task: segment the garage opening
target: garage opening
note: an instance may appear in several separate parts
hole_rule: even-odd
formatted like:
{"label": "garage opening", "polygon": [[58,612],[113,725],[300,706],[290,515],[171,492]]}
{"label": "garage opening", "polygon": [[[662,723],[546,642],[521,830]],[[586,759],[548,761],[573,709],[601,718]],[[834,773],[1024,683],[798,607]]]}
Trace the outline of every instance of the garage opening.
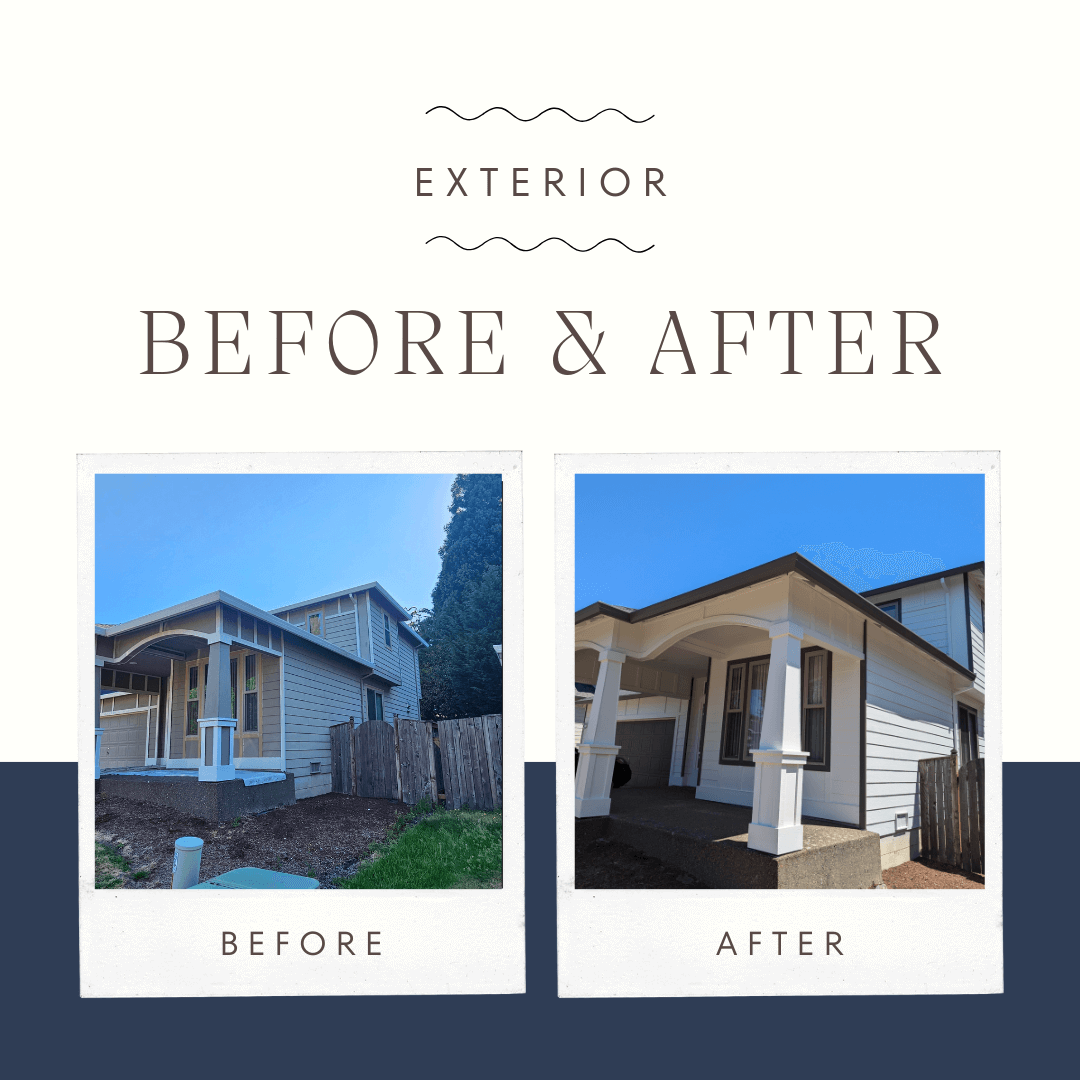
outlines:
{"label": "garage opening", "polygon": [[149,759],[157,757],[158,726],[158,694],[137,694],[107,693],[102,696],[99,725],[103,729],[100,750],[100,768],[105,769],[143,767]]}
{"label": "garage opening", "polygon": [[620,746],[618,754],[630,764],[633,776],[625,787],[651,787],[668,785],[676,725],[675,718],[620,721],[616,728],[616,744]]}

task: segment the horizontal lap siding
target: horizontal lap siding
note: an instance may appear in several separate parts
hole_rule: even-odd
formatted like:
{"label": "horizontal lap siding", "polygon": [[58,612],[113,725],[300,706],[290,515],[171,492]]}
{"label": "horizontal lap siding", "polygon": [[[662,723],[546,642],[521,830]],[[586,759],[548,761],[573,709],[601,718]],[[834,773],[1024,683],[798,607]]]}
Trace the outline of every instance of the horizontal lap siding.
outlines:
{"label": "horizontal lap siding", "polygon": [[[415,650],[401,634],[396,615],[380,605],[373,595],[371,601],[372,616],[373,662],[375,673],[399,685],[382,692],[384,696],[384,719],[390,722],[395,714],[405,718],[419,718],[419,693],[417,685]],[[391,648],[385,645],[384,613],[390,619]]]}
{"label": "horizontal lap siding", "polygon": [[897,597],[901,598],[901,620],[903,624],[945,653],[950,653],[947,602],[947,595],[938,582],[932,582],[894,593],[883,593],[872,598],[876,603]]}
{"label": "horizontal lap siding", "polygon": [[279,757],[281,752],[280,743],[280,663],[277,657],[263,655],[261,659],[262,673],[262,746],[261,757]]}
{"label": "horizontal lap siding", "polygon": [[[303,798],[331,791],[329,729],[332,724],[347,722],[352,715],[358,723],[361,716],[362,688],[361,673],[359,668],[291,635],[286,635],[284,664],[285,672],[286,768],[294,772],[297,798]],[[313,776],[309,773],[312,761],[321,763],[321,772]]]}
{"label": "horizontal lap siding", "polygon": [[329,643],[352,653],[356,653],[356,627],[354,611],[349,610],[347,614],[339,615],[328,615],[325,619],[325,638]]}
{"label": "horizontal lap siding", "polygon": [[[953,699],[947,675],[932,665],[914,661],[872,626],[867,667],[866,774],[866,827],[885,836],[896,832],[896,813],[907,813],[910,827],[919,827],[918,761],[924,758],[948,756],[953,750]],[[906,599],[903,622],[908,623]]]}
{"label": "horizontal lap siding", "polygon": [[971,640],[973,669],[976,675],[976,688],[984,691],[985,683],[985,644],[981,593],[971,586],[969,602],[970,610]]}

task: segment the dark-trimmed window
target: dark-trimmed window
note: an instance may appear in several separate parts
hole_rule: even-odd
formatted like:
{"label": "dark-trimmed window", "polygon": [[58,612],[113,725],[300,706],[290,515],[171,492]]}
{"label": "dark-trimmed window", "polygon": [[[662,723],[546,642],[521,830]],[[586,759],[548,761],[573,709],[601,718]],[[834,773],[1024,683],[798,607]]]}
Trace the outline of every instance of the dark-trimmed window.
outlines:
{"label": "dark-trimmed window", "polygon": [[878,603],[875,606],[899,622],[902,622],[902,602],[899,597],[889,601]]}
{"label": "dark-trimmed window", "polygon": [[384,612],[384,629],[385,643],[388,648],[392,647],[389,617]]}
{"label": "dark-trimmed window", "polygon": [[769,656],[728,662],[728,669],[720,759],[720,763],[754,764],[750,751],[758,748],[764,707],[769,663]]}
{"label": "dark-trimmed window", "polygon": [[250,653],[244,656],[244,732],[258,732],[258,704],[257,655]]}
{"label": "dark-trimmed window", "polygon": [[[770,657],[764,656],[729,661],[728,666],[719,764],[754,765],[752,751],[759,748],[766,693]],[[801,651],[801,696],[800,705],[802,749],[808,753],[806,769],[828,771],[830,746],[832,653],[824,649],[810,648]]]}
{"label": "dark-trimmed window", "polygon": [[186,735],[191,736],[198,734],[199,702],[199,664],[194,664],[188,669],[189,681],[187,700],[187,718]]}
{"label": "dark-trimmed window", "polygon": [[321,612],[309,613],[307,618],[308,624],[308,632],[317,636],[321,635],[322,629],[322,616]]}

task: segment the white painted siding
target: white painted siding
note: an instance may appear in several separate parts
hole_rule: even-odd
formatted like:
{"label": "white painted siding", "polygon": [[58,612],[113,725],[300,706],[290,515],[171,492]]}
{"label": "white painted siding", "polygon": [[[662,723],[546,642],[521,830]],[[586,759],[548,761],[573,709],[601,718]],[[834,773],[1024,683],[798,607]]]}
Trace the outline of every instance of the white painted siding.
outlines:
{"label": "white painted siding", "polygon": [[[297,799],[330,792],[331,787],[329,726],[348,721],[351,715],[359,722],[362,712],[362,686],[360,670],[346,660],[337,658],[317,646],[285,634],[285,659],[286,769],[294,773]],[[320,762],[320,774],[311,776],[310,762]]]}
{"label": "white painted siding", "polygon": [[[975,581],[971,580],[969,586],[969,600],[971,623],[971,636],[973,669],[976,675],[976,688],[981,691],[985,691],[985,640],[983,602],[983,594],[981,589]],[[981,737],[981,712],[980,714],[980,739]]]}
{"label": "white painted siding", "polygon": [[892,635],[872,625],[868,628],[866,768],[867,828],[885,837],[896,833],[896,814],[906,812],[912,829],[920,826],[917,784],[919,759],[946,756],[953,751],[954,705],[949,676],[939,665],[916,658],[912,650],[899,644]]}
{"label": "white painted siding", "polygon": [[[859,659],[833,651],[831,706],[830,766],[828,771],[804,770],[803,813],[808,816],[854,824],[859,821]],[[754,769],[752,765],[719,764],[728,662],[769,653],[770,642],[766,637],[756,645],[734,652],[722,661],[713,661],[713,679],[709,694],[700,784],[697,791],[697,797],[736,805],[751,806],[753,801]]]}
{"label": "white painted siding", "polygon": [[948,595],[938,580],[894,592],[883,593],[870,598],[873,603],[888,601],[898,597],[901,601],[901,622],[947,655],[951,655],[948,610]]}

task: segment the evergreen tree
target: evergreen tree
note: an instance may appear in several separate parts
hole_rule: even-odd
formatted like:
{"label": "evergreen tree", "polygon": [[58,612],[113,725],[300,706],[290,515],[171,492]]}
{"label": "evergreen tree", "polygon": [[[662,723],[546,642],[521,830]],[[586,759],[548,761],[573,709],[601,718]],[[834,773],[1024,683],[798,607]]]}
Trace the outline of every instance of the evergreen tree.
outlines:
{"label": "evergreen tree", "polygon": [[439,550],[443,565],[432,593],[432,608],[416,612],[415,628],[430,645],[419,653],[422,688],[421,715],[425,721],[502,712],[502,669],[493,646],[502,643],[502,476],[485,474],[459,474],[451,486],[450,522],[444,527],[445,539]]}

